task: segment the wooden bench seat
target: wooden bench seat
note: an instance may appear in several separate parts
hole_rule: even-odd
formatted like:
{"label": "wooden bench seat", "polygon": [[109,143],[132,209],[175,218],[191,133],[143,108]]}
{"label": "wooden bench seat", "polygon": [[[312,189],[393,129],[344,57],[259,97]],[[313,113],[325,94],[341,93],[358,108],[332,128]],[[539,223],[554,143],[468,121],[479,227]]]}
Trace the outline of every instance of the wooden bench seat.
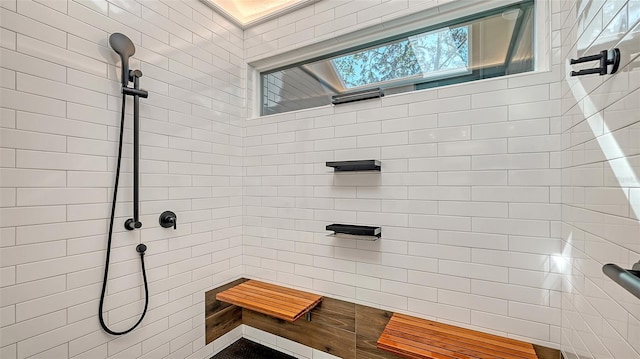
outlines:
{"label": "wooden bench seat", "polygon": [[409,358],[420,359],[426,358],[443,359],[457,358],[462,359],[473,359],[477,358],[490,359],[538,359],[532,344],[516,340],[441,323],[400,314],[395,312],[377,342],[377,348]]}
{"label": "wooden bench seat", "polygon": [[292,322],[304,315],[322,301],[323,297],[319,295],[254,280],[249,280],[217,294],[215,299],[290,322]]}

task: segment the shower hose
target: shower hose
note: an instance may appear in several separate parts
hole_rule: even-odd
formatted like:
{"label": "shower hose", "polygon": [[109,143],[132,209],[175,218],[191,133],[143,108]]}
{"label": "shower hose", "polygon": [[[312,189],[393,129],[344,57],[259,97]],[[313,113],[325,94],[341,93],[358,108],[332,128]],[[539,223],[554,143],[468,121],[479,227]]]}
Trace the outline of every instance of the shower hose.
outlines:
{"label": "shower hose", "polygon": [[108,238],[104,274],[101,295],[99,305],[99,318],[100,324],[104,331],[112,335],[123,335],[128,333],[135,329],[142,321],[147,312],[149,300],[149,293],[146,273],[144,260],[144,256],[146,249],[146,245],[140,244],[136,247],[136,251],[140,254],[141,268],[144,283],[145,295],[145,303],[143,311],[140,317],[136,323],[128,329],[123,331],[116,331],[109,329],[104,320],[103,313],[103,309],[105,298],[112,243],[113,230],[116,206],[117,193],[118,189],[121,163],[123,146],[123,140],[126,96],[124,93],[122,99],[122,105],[120,127],[118,153],[113,196],[108,234]]}

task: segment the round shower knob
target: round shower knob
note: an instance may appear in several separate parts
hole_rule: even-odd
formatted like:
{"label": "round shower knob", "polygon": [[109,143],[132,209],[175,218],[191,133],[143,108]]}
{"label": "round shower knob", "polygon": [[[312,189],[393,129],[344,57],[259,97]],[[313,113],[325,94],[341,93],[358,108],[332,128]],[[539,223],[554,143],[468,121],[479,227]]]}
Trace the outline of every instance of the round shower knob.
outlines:
{"label": "round shower knob", "polygon": [[175,231],[176,228],[177,230],[177,217],[175,213],[171,211],[165,211],[160,215],[159,220],[159,224],[164,228],[168,228],[173,227]]}

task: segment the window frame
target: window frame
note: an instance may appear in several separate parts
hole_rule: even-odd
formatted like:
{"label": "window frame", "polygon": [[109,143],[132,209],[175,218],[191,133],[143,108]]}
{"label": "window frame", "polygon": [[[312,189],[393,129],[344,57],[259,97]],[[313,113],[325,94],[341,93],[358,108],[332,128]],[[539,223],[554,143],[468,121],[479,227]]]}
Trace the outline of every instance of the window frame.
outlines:
{"label": "window frame", "polygon": [[[547,48],[550,44],[550,30],[543,26],[549,24],[548,4],[541,0],[511,0],[501,1],[498,7],[490,0],[476,0],[468,6],[438,15],[427,17],[421,14],[429,11],[407,15],[409,19],[403,23],[403,18],[392,20],[393,26],[382,25],[385,29],[381,34],[374,36],[374,28],[358,30],[342,36],[337,42],[333,41],[329,47],[322,46],[327,40],[270,57],[248,62],[249,70],[253,73],[254,85],[253,90],[257,101],[253,117],[269,116],[273,114],[261,115],[263,103],[262,91],[264,75],[335,57],[364,50],[412,36],[500,14],[509,8],[530,6],[532,26],[533,46],[533,69],[523,74],[549,70],[549,58],[550,52]],[[396,87],[404,85],[415,85],[415,91],[480,79],[509,75],[504,73],[505,65],[498,68],[478,69],[457,76],[424,78],[428,81],[413,81],[406,78],[388,81]],[[522,30],[521,22],[525,16],[520,16],[514,26],[514,34],[511,39],[507,56],[512,56],[514,45]],[[392,86],[379,86],[387,82],[379,82],[352,88],[349,91],[354,91],[377,87],[388,88]],[[416,28],[416,23],[432,20],[429,24]],[[300,55],[308,48],[311,55],[305,56]],[[464,0],[459,0],[448,4],[459,4]],[[442,6],[438,6],[435,10],[441,10]],[[469,42],[470,52],[473,42]],[[358,43],[358,38],[363,39]],[[469,32],[471,38],[471,28]]]}

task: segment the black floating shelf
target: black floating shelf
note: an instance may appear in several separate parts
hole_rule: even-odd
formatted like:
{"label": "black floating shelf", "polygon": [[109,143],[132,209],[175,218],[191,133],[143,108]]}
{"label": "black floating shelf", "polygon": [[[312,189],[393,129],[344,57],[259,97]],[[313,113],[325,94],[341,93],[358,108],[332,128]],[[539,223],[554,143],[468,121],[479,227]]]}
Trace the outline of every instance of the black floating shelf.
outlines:
{"label": "black floating shelf", "polygon": [[355,161],[342,161],[326,162],[326,167],[333,167],[335,172],[348,171],[380,171],[381,167],[380,161],[376,160],[357,160]]}
{"label": "black floating shelf", "polygon": [[326,230],[333,231],[335,235],[363,236],[366,237],[374,237],[371,239],[375,240],[381,237],[381,227],[364,226],[356,225],[336,224],[326,225]]}

